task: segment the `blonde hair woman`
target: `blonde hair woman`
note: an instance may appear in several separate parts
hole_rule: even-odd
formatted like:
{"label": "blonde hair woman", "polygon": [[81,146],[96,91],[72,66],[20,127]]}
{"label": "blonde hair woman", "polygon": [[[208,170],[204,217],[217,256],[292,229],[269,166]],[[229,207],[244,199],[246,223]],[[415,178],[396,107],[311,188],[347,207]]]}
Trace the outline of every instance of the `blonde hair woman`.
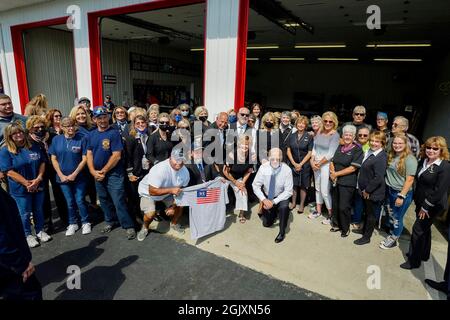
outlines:
{"label": "blonde hair woman", "polygon": [[84,106],[80,105],[73,107],[70,112],[69,117],[75,120],[78,127],[78,132],[82,134],[85,137],[90,133],[88,132],[92,130],[93,126],[92,120],[89,113],[85,110]]}
{"label": "blonde hair woman", "polygon": [[45,95],[41,93],[32,98],[33,99],[26,104],[25,109],[24,115],[26,116],[30,116],[35,115],[44,116],[47,112],[48,107],[48,103],[47,99]]}
{"label": "blonde hair woman", "polygon": [[416,207],[416,220],[412,228],[411,239],[408,256],[408,261],[401,265],[402,268],[407,269],[419,268],[422,261],[426,261],[430,258],[431,246],[431,227],[437,215],[443,212],[448,206],[448,192],[450,185],[450,160],[447,141],[441,136],[435,136],[427,139],[420,152],[422,158],[418,166],[418,171],[416,177],[416,186],[414,196],[414,200]]}
{"label": "blonde hair woman", "polygon": [[311,218],[319,218],[322,214],[322,206],[324,203],[328,211],[328,217],[323,220],[322,223],[328,225],[331,223],[332,207],[332,200],[330,192],[330,161],[338,148],[340,137],[336,130],[338,126],[338,120],[336,115],[334,112],[328,111],[323,114],[321,118],[323,124],[314,137],[314,146],[312,151],[311,166],[314,172],[314,176],[316,193],[316,210],[308,216]]}
{"label": "blonde hair woman", "polygon": [[[12,123],[7,126],[4,131],[5,147],[0,150],[0,171],[5,172],[8,178],[9,192],[16,202],[21,218],[28,246],[32,248],[39,245],[38,239],[43,243],[52,239],[43,229],[44,225],[44,214],[43,210],[44,202],[44,177],[46,156],[37,144],[33,144],[29,141],[24,129],[20,124]],[[37,238],[33,236],[30,221],[31,215],[33,215],[34,225]]]}
{"label": "blonde hair woman", "polygon": [[392,141],[392,145],[388,154],[388,165],[385,179],[387,187],[388,201],[391,212],[391,230],[392,234],[387,237],[379,246],[383,249],[390,249],[395,247],[400,236],[403,230],[403,218],[407,211],[412,201],[413,190],[413,186],[418,164],[416,158],[412,153],[408,144],[408,140],[406,136],[396,136]]}
{"label": "blonde hair woman", "polygon": [[[84,169],[87,161],[86,154],[86,141],[81,134],[76,133],[78,128],[74,119],[66,116],[61,122],[63,134],[55,137],[49,149],[52,164],[56,172],[56,181],[60,186],[67,203],[68,213],[68,225],[65,236],[72,236],[79,229],[78,222],[82,224],[82,234],[87,234],[91,233],[91,225],[89,222],[89,217],[87,205],[85,199],[87,185],[85,173]],[[80,218],[81,221],[78,221],[78,213]]]}
{"label": "blonde hair woman", "polygon": [[269,151],[273,148],[281,148],[280,143],[280,133],[278,129],[278,120],[273,112],[268,112],[264,114],[261,120],[260,130],[258,130],[257,137],[257,154],[260,165],[267,161]]}

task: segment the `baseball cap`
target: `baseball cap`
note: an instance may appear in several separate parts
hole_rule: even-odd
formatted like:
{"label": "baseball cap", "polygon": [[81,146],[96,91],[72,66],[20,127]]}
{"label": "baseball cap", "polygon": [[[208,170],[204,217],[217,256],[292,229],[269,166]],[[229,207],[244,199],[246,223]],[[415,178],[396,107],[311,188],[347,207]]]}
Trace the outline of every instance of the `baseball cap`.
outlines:
{"label": "baseball cap", "polygon": [[380,117],[378,118],[383,118],[387,120],[388,118],[388,117],[387,113],[383,112],[378,112],[377,114],[377,118]]}
{"label": "baseball cap", "polygon": [[179,149],[173,149],[171,153],[171,158],[172,158],[177,162],[186,162],[187,160],[185,156],[182,148],[177,148]]}
{"label": "baseball cap", "polygon": [[98,117],[104,115],[109,115],[109,114],[106,108],[102,106],[97,106],[96,108],[95,106],[93,113],[93,117]]}
{"label": "baseball cap", "polygon": [[81,103],[88,102],[86,103],[91,103],[90,99],[86,97],[81,97],[78,101],[79,105]]}

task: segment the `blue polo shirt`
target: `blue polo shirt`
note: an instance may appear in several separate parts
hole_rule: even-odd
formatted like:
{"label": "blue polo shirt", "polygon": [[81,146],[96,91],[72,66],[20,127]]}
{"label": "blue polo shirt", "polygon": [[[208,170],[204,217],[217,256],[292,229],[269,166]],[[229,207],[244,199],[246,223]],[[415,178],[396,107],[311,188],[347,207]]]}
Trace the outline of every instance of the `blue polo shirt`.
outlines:
{"label": "blue polo shirt", "polygon": [[[101,132],[97,129],[90,132],[88,138],[87,146],[87,150],[91,150],[93,155],[94,169],[96,170],[100,170],[106,165],[113,153],[118,151],[122,152],[123,148],[122,139],[119,131],[111,127],[109,127],[105,132]],[[116,168],[118,168],[122,166],[121,160],[117,165]]]}
{"label": "blue polo shirt", "polygon": [[[56,156],[59,165],[62,173],[67,176],[71,174],[75,171],[82,160],[82,156],[86,154],[86,145],[87,143],[85,138],[82,134],[77,132],[73,138],[66,138],[65,135],[61,135],[55,136],[50,147],[48,151],[49,154]],[[56,181],[61,184],[61,181],[58,175],[56,175]],[[80,176],[84,173],[81,171],[76,180],[78,180]]]}
{"label": "blue polo shirt", "polygon": [[[33,180],[38,176],[40,165],[44,162],[46,158],[37,144],[33,144],[30,149],[20,148],[18,154],[14,154],[8,151],[7,147],[0,148],[0,171],[5,172],[12,170],[16,172],[28,180]],[[24,196],[28,194],[27,188],[8,177],[9,186],[11,195],[18,196]],[[38,189],[44,188],[43,187],[42,181]]]}

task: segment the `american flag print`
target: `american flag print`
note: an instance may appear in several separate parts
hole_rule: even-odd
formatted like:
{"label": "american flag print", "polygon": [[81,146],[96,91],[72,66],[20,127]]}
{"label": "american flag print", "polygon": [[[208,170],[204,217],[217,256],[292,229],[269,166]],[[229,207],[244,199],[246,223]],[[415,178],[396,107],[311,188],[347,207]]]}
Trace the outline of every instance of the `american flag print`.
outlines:
{"label": "american flag print", "polygon": [[218,203],[220,198],[220,188],[213,188],[209,189],[202,189],[197,191],[197,204],[209,204]]}

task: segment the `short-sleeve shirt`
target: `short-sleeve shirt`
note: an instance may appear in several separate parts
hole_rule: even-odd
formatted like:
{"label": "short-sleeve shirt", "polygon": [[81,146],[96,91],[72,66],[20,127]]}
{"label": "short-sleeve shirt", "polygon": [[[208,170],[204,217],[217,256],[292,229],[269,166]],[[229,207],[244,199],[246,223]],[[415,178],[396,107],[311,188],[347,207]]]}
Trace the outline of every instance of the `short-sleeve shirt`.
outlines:
{"label": "short-sleeve shirt", "polygon": [[[73,173],[77,168],[81,161],[83,156],[86,155],[86,141],[83,135],[77,132],[73,138],[67,138],[63,135],[55,136],[50,147],[48,151],[49,154],[56,156],[61,172],[65,175],[69,175]],[[56,182],[61,183],[60,179],[58,175],[56,175]],[[81,173],[77,177],[77,181],[80,177]]]}
{"label": "short-sleeve shirt", "polygon": [[[388,186],[397,191],[401,191],[406,180],[406,176],[415,176],[417,170],[418,164],[417,160],[414,156],[410,154],[405,159],[405,175],[400,174],[397,170],[398,160],[399,162],[399,156],[395,157],[392,162],[388,164],[385,181]],[[413,188],[411,187],[410,191]]]}
{"label": "short-sleeve shirt", "polygon": [[[123,148],[122,139],[119,131],[110,127],[105,131],[101,132],[97,129],[90,132],[88,137],[87,150],[91,150],[93,155],[94,169],[97,170],[101,170],[108,162],[114,152],[122,152]],[[117,164],[116,168],[122,168],[122,160]]]}
{"label": "short-sleeve shirt", "polygon": [[[336,151],[331,161],[332,161],[336,172],[344,169],[348,167],[353,166],[359,169],[363,160],[364,156],[362,150],[358,145],[354,144],[350,151],[343,146],[339,146]],[[357,171],[352,173],[344,176],[338,177],[337,184],[344,186],[356,187],[357,181]]]}
{"label": "short-sleeve shirt", "polygon": [[[190,178],[188,169],[184,166],[178,171],[174,170],[170,165],[170,159],[160,162],[151,168],[150,171],[143,179],[139,184],[138,191],[140,196],[150,198],[149,190],[149,186],[156,188],[162,188],[185,187],[188,185]],[[152,200],[159,201],[164,199],[167,195],[161,196],[151,196]]]}
{"label": "short-sleeve shirt", "polygon": [[[45,162],[46,157],[37,144],[32,144],[31,149],[23,148],[19,148],[18,154],[14,154],[8,151],[7,147],[0,148],[0,171],[5,172],[12,170],[16,172],[28,180],[36,179],[39,174],[40,165]],[[16,196],[24,196],[28,194],[26,187],[19,183],[14,181],[12,178],[8,177],[9,187],[11,195]],[[43,188],[42,181],[38,188],[39,189]]]}

